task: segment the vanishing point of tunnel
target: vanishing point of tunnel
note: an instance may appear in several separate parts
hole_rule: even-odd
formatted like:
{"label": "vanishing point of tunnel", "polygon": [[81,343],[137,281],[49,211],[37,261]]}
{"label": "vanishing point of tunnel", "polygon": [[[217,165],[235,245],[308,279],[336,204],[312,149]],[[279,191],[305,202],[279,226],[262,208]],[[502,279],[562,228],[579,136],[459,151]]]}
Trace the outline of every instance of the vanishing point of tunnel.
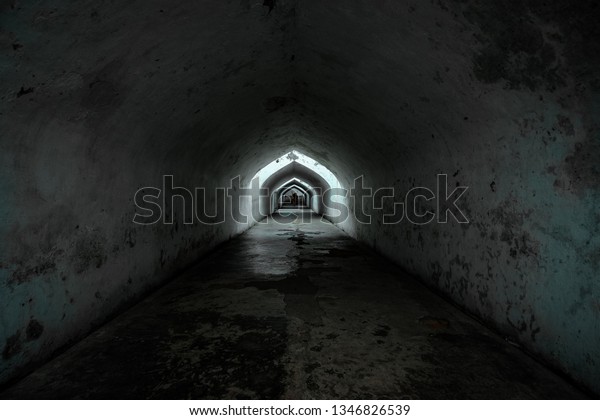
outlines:
{"label": "vanishing point of tunnel", "polygon": [[438,0],[434,1],[314,0],[154,0],[119,2],[91,0],[7,0],[0,5],[0,399],[590,399],[600,394],[600,8],[594,0]]}

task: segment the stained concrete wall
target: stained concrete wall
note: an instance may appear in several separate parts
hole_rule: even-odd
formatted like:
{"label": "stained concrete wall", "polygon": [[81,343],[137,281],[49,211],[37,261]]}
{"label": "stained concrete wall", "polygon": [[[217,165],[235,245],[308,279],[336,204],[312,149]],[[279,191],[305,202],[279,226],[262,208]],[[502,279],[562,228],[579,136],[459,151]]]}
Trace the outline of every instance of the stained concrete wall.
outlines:
{"label": "stained concrete wall", "polygon": [[382,226],[380,212],[370,226],[348,221],[339,227],[370,245],[550,363],[595,390],[600,392],[600,301],[598,225],[599,92],[597,6],[592,2],[441,1],[433,2],[278,0],[274,8],[250,1],[136,1],[114,4],[91,1],[14,1],[0,5],[0,143],[0,221],[0,316],[0,383],[83,334],[221,242],[248,228],[230,222],[214,227],[173,225],[133,226],[133,193],[143,186],[159,187],[164,174],[173,174],[177,185],[191,187],[225,186],[237,174],[246,182],[264,165],[295,148],[330,168],[345,187],[361,174],[371,187],[391,186],[402,192],[419,185],[435,188],[435,174],[448,173],[451,183],[470,187],[461,203],[471,223]]}
{"label": "stained concrete wall", "polygon": [[470,188],[460,203],[471,222],[468,226],[455,223],[415,226],[405,221],[395,227],[381,225],[381,211],[372,225],[357,225],[356,237],[377,249],[525,348],[595,390],[600,390],[600,309],[598,187],[600,92],[598,13],[598,7],[591,2],[461,2],[443,1],[434,3],[358,2],[342,6],[331,2],[319,7],[303,6],[300,20],[309,26],[298,43],[303,46],[298,75],[309,86],[306,98],[315,105],[315,113],[328,123],[329,129],[356,150],[369,153],[369,161],[355,167],[354,176],[363,175],[371,187],[393,186],[403,194],[416,185],[436,189],[436,174],[448,174],[450,186],[465,185]]}
{"label": "stained concrete wall", "polygon": [[[270,131],[269,113],[273,105],[267,99],[280,97],[287,89],[288,75],[271,73],[273,67],[282,67],[279,43],[285,41],[276,19],[266,21],[262,8],[206,2],[131,2],[124,4],[72,1],[19,1],[0,5],[0,66],[1,70],[0,157],[0,383],[18,374],[33,363],[47,359],[55,350],[76,339],[177,272],[217,244],[248,228],[231,222],[216,226],[184,226],[180,216],[173,225],[140,226],[133,224],[135,191],[143,187],[161,187],[163,174],[173,174],[176,185],[191,188],[225,186],[237,174],[248,180],[258,168],[249,151],[264,132]],[[224,115],[239,115],[234,121]]]}

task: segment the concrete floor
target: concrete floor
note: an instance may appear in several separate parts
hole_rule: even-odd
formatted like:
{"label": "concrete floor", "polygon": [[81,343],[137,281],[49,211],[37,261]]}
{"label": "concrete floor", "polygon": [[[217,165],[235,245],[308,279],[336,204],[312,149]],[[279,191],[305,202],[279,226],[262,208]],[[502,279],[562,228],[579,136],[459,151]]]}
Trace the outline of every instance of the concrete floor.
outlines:
{"label": "concrete floor", "polygon": [[326,221],[283,223],[283,213],[224,245],[193,268],[24,379],[0,393],[0,398],[179,399],[279,399],[348,399],[561,398],[589,398],[580,391],[424,287],[390,263],[359,244]]}

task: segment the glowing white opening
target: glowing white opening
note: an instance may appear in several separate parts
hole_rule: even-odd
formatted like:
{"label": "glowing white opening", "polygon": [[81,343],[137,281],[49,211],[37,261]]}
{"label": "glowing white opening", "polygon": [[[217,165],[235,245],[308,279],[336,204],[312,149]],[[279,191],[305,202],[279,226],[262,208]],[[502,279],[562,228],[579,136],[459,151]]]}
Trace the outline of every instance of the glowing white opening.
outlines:
{"label": "glowing white opening", "polygon": [[306,191],[314,189],[307,183],[302,181],[297,178],[294,177],[282,183],[274,189],[274,193],[282,189],[285,185],[292,184],[297,184],[298,186],[302,186]]}
{"label": "glowing white opening", "polygon": [[341,185],[335,175],[328,169],[313,159],[295,150],[293,150],[265,166],[254,176],[253,180],[257,178],[260,186],[273,174],[288,165],[294,162],[302,165],[320,175],[327,183],[329,188],[341,188]]}

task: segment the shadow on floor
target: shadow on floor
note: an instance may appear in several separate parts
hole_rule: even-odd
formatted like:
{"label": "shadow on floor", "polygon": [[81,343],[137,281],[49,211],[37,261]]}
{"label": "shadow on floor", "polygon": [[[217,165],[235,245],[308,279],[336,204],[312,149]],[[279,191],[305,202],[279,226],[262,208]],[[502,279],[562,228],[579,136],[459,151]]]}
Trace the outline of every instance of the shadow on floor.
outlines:
{"label": "shadow on floor", "polygon": [[391,263],[369,251],[329,223],[310,212],[283,211],[226,244],[178,278],[98,330],[44,366],[0,394],[3,399],[310,399],[557,399],[590,398],[415,281]]}

